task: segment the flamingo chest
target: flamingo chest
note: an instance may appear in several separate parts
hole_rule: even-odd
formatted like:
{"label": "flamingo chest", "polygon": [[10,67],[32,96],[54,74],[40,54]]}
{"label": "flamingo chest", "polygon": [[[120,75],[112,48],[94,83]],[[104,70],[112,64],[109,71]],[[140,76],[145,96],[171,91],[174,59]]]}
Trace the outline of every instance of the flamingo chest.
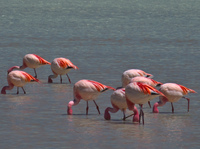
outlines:
{"label": "flamingo chest", "polygon": [[110,100],[111,98],[111,101],[112,105],[116,106],[121,110],[123,110],[127,108],[127,105],[125,96],[125,92],[115,91],[114,93],[113,91],[113,95],[112,93]]}

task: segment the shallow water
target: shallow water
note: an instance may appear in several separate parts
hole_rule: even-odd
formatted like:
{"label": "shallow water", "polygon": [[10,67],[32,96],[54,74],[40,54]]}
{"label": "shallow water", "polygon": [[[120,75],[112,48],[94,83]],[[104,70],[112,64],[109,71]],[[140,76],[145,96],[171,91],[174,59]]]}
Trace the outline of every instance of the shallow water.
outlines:
{"label": "shallow water", "polygon": [[[199,94],[188,94],[191,101],[189,114],[187,110],[187,101],[183,99],[174,104],[175,114],[171,114],[171,106],[168,102],[164,107],[159,108],[160,114],[153,114],[151,109],[146,105],[144,106],[145,118],[145,125],[133,124],[131,118],[122,122],[122,113],[111,114],[111,121],[105,121],[103,115],[105,108],[111,106],[110,101],[111,90],[100,95],[96,101],[100,107],[101,115],[99,115],[93,103],[89,103],[89,116],[85,115],[86,102],[81,101],[79,105],[73,107],[73,115],[67,116],[66,111],[68,102],[74,98],[72,92],[74,83],[81,79],[91,79],[113,87],[121,86],[121,75],[126,69],[138,68],[154,75],[154,79],[163,83],[170,82],[178,83],[193,89],[199,93],[199,72],[200,45],[199,8],[200,2],[183,0],[176,2],[172,1],[156,0],[150,2],[146,0],[142,1],[134,0],[135,1],[109,0],[104,2],[100,1],[81,1],[63,0],[53,1],[39,0],[33,1],[10,0],[0,2],[0,33],[0,50],[1,54],[0,61],[0,78],[2,87],[7,85],[6,77],[8,68],[15,65],[21,65],[23,56],[28,53],[34,53],[39,55],[51,62],[55,57],[66,57],[79,67],[79,70],[72,70],[69,74],[73,84],[69,84],[67,77],[63,77],[64,84],[59,84],[59,78],[54,79],[54,84],[47,84],[48,75],[52,74],[50,66],[40,67],[37,72],[42,84],[33,83],[25,85],[26,95],[20,89],[20,94],[16,96],[16,87],[5,95],[0,95],[0,135],[1,139],[0,148],[46,148],[50,149],[59,148],[130,148],[134,147],[141,148],[196,148],[200,145],[199,141],[200,137],[199,124],[200,120],[199,113]],[[26,67],[25,71],[33,75],[34,71]],[[157,98],[150,103],[154,104],[158,99]]]}

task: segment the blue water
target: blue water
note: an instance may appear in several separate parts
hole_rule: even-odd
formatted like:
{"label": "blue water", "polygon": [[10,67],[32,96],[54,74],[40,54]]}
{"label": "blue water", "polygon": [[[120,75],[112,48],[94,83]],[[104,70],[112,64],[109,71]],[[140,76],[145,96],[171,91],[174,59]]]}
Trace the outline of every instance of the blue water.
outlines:
{"label": "blue water", "polygon": [[[28,53],[35,53],[51,62],[54,58],[65,57],[70,59],[80,70],[72,70],[69,74],[72,84],[68,83],[67,77],[63,77],[64,84],[59,84],[59,78],[55,79],[53,84],[48,84],[47,79],[51,72],[50,66],[40,67],[37,72],[42,84],[33,83],[25,85],[26,95],[20,89],[20,94],[16,96],[16,87],[5,95],[0,95],[0,149],[17,148],[21,149],[34,148],[50,149],[61,148],[153,148],[196,148],[200,145],[199,141],[200,137],[199,96],[200,60],[200,28],[199,23],[200,1],[194,0],[165,1],[161,0],[134,0],[130,1],[118,0],[96,1],[82,0],[33,0],[1,0],[0,5],[0,50],[1,54],[0,61],[0,87],[7,85],[7,69],[15,65],[21,65],[23,56]],[[73,107],[74,115],[68,116],[66,112],[68,102],[73,99],[73,86],[79,79],[91,79],[113,87],[121,86],[121,75],[126,69],[138,68],[154,75],[154,79],[162,83],[173,82],[181,84],[198,92],[197,94],[188,94],[191,101],[189,114],[187,111],[187,101],[183,99],[174,104],[175,114],[171,114],[171,106],[168,102],[164,107],[159,108],[160,114],[153,114],[151,109],[146,105],[144,106],[145,120],[145,126],[132,123],[132,118],[122,122],[122,113],[111,114],[111,121],[105,121],[103,115],[106,107],[111,106],[110,100],[111,90],[100,95],[96,101],[100,107],[101,115],[99,115],[93,103],[89,103],[89,116],[85,115],[86,102],[81,101],[79,105]],[[25,71],[33,75],[34,71],[27,67]],[[151,102],[153,104],[158,101],[158,97]]]}

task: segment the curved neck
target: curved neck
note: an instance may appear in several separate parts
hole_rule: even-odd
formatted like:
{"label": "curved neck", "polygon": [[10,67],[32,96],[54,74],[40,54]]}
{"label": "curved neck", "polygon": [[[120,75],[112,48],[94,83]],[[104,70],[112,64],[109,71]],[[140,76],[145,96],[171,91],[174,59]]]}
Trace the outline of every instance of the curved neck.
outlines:
{"label": "curved neck", "polygon": [[136,106],[134,106],[133,113],[134,111],[133,122],[139,122],[139,113]]}
{"label": "curved neck", "polygon": [[26,68],[28,66],[24,65],[21,65],[23,66],[14,66],[9,69],[8,70],[7,72],[9,73],[14,70],[17,69],[18,70],[22,70]]}
{"label": "curved neck", "polygon": [[81,101],[77,99],[73,99],[75,100],[69,102],[68,104],[68,108],[67,111],[68,115],[72,115],[73,112],[72,107],[72,106],[76,105]]}
{"label": "curved neck", "polygon": [[9,84],[9,86],[4,86],[1,91],[1,94],[6,94],[6,90],[10,90],[13,89],[14,85],[13,84]]}
{"label": "curved neck", "polygon": [[155,103],[153,107],[153,113],[158,113],[159,111],[157,107],[162,106],[163,106],[167,103],[165,102],[168,102],[168,99],[166,97],[160,96],[160,101]]}

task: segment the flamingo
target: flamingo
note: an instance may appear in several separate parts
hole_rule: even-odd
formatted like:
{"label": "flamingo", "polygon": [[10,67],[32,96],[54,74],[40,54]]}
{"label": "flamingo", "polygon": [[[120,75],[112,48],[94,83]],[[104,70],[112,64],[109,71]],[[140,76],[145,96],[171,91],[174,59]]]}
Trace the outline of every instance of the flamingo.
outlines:
{"label": "flamingo", "polygon": [[185,97],[184,95],[187,95],[189,93],[196,93],[195,91],[186,87],[185,86],[174,83],[166,83],[162,85],[161,85],[159,90],[167,97],[160,97],[160,98],[159,102],[156,102],[153,107],[153,113],[159,113],[158,106],[162,106],[166,104],[166,102],[171,102],[172,109],[172,113],[174,113],[174,111],[173,102],[177,102],[179,99],[184,98],[188,101],[188,113],[189,111],[189,103],[190,99]]}
{"label": "flamingo", "polygon": [[10,72],[10,74],[9,72],[7,76],[8,86],[4,86],[1,91],[1,94],[6,94],[6,90],[10,90],[13,89],[14,86],[18,87],[17,88],[17,94],[19,94],[19,87],[21,87],[25,95],[26,93],[23,87],[26,83],[35,81],[40,83],[40,81],[29,74],[23,71],[15,70],[13,71]]}
{"label": "flamingo", "polygon": [[[111,98],[110,96],[111,103],[113,107],[114,108],[108,107],[105,109],[104,117],[106,120],[110,120],[111,118],[109,111],[110,112],[115,113],[119,110],[121,110],[123,113],[123,119],[124,121],[127,117],[126,118],[125,114],[127,107],[126,99],[125,94],[125,88],[120,88],[122,89],[118,89],[112,93]],[[136,107],[135,108],[134,106],[133,111],[135,115],[134,118],[136,118],[132,120],[135,122],[138,122],[139,118],[139,116],[138,111]]]}
{"label": "flamingo", "polygon": [[154,76],[151,74],[147,73],[142,70],[138,69],[128,69],[130,70],[125,70],[127,71],[123,72],[121,80],[122,82],[122,87],[124,87],[124,88],[130,83],[131,79],[135,77],[140,76],[148,77],[149,78],[150,77],[151,78]]}
{"label": "flamingo", "polygon": [[[161,85],[164,83],[158,82],[150,78],[148,78],[141,76],[139,76],[137,77],[132,78],[130,82],[140,82],[145,83],[153,87],[156,87]],[[150,109],[151,107],[150,101],[149,100],[148,102]]]}
{"label": "flamingo", "polygon": [[165,95],[153,87],[147,84],[146,84],[139,82],[134,82],[129,84],[128,84],[125,89],[125,93],[127,104],[129,110],[132,110],[135,104],[139,104],[140,108],[139,121],[139,124],[142,116],[143,125],[144,123],[144,113],[142,109],[143,104],[144,104],[156,97],[160,96],[164,96]]}
{"label": "flamingo", "polygon": [[67,108],[68,115],[72,115],[72,106],[73,106],[77,105],[80,101],[82,99],[86,101],[87,103],[86,111],[86,115],[88,115],[88,111],[89,107],[88,106],[88,101],[92,99],[97,109],[99,114],[100,114],[100,111],[98,106],[95,101],[96,98],[103,92],[109,89],[115,90],[115,89],[109,86],[104,85],[98,82],[91,80],[78,80],[80,81],[76,82],[73,88],[74,100],[69,102],[68,105],[68,110]]}
{"label": "flamingo", "polygon": [[36,68],[40,67],[40,66],[48,64],[50,65],[51,63],[39,56],[35,54],[26,54],[23,59],[23,65],[21,66],[15,66],[11,67],[8,71],[8,73],[15,69],[22,70],[26,68],[27,67],[32,68],[34,69],[35,77],[36,79],[37,77]]}
{"label": "flamingo", "polygon": [[53,71],[54,75],[49,75],[48,79],[48,83],[52,83],[52,81],[53,83],[52,78],[56,78],[59,74],[60,76],[60,81],[62,84],[62,75],[66,74],[70,83],[71,83],[71,81],[67,73],[72,69],[78,69],[78,67],[76,66],[68,59],[60,57],[61,58],[56,58],[52,61],[51,65],[52,73]]}

